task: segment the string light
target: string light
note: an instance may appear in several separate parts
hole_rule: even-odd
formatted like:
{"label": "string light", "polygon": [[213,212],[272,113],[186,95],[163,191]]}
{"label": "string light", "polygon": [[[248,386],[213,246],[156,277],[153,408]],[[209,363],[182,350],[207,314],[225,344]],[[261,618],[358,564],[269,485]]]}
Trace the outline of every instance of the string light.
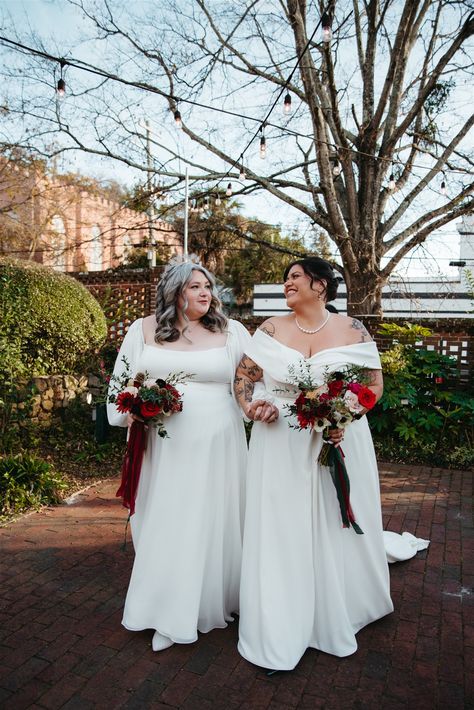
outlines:
{"label": "string light", "polygon": [[[62,60],[56,56],[14,41],[4,36],[0,36],[0,41],[14,46],[33,54],[47,59],[51,61],[62,63],[96,75],[104,77],[120,83],[129,84],[131,83],[118,76],[113,75],[97,68],[85,65],[77,60]],[[206,109],[256,122],[260,120],[254,117],[237,113],[184,98],[176,98],[159,90],[156,90],[151,87],[146,87],[138,86],[143,90],[157,93],[166,98],[174,100],[175,102],[182,101],[191,105]],[[275,124],[269,124],[292,135],[308,138],[309,136]],[[378,156],[352,148],[350,153],[370,158],[377,158]],[[323,13],[321,23],[327,30],[331,25],[331,20],[328,13]],[[459,169],[453,168],[452,172],[459,173],[464,173],[465,171]],[[316,143],[330,145],[325,141],[317,139]],[[411,166],[426,170],[426,166],[418,165]],[[329,24],[324,24],[325,15],[327,15]],[[400,161],[392,161],[392,164],[404,164]],[[180,112],[176,109],[175,114],[180,118]],[[60,84],[65,90],[65,83],[63,78],[64,84]],[[378,158],[381,160],[390,160],[386,158]]]}
{"label": "string light", "polygon": [[342,167],[339,161],[337,148],[336,150],[336,154],[334,159],[332,171],[334,176],[337,177],[341,174],[342,170]]}
{"label": "string light", "polygon": [[[36,55],[41,56],[53,61],[59,62],[61,73],[56,90],[58,96],[63,97],[66,91],[66,83],[63,76],[63,68],[67,65],[75,66],[80,69],[124,83],[129,83],[119,77],[111,75],[99,69],[68,60],[68,61],[26,46],[4,37],[0,37],[2,41],[18,47]],[[324,42],[328,42],[332,39],[331,18],[328,12],[324,12],[321,17],[321,25]],[[186,99],[182,99],[187,103],[216,111],[220,113],[236,115],[246,119],[256,121],[252,116],[237,114],[223,109],[219,109]],[[260,142],[260,158],[266,158],[266,139],[264,135],[265,122],[260,128],[261,135]],[[388,190],[392,192],[398,188],[393,170],[393,164],[402,164],[401,161],[392,161],[392,171],[389,177]],[[283,109],[285,114],[289,114],[291,110],[291,95],[287,92],[284,98]],[[332,171],[335,178],[341,174],[342,168],[337,157],[333,165]],[[177,107],[174,112],[174,119],[177,127],[182,129],[182,119],[180,111]],[[447,195],[446,178],[443,170],[443,179],[440,186],[440,191],[443,196]],[[378,157],[362,151],[352,150],[354,154],[370,157]],[[232,183],[228,183],[225,196],[232,197]],[[246,175],[243,163],[240,169],[240,179],[245,181]],[[177,103],[181,99],[177,99],[160,91],[156,91],[161,95],[173,100]],[[216,207],[222,204],[221,198],[217,192],[215,203]],[[298,136],[297,132],[286,129],[289,133]],[[267,118],[273,110],[276,104],[275,102],[269,112]],[[198,211],[197,207],[191,207],[189,211]],[[453,172],[464,172],[455,168]],[[301,58],[300,57],[294,71],[297,67]],[[320,140],[316,143],[326,143]],[[426,167],[414,165],[413,167]]]}
{"label": "string light", "polygon": [[441,183],[440,190],[441,194],[444,196],[448,195],[447,194],[446,179],[444,171],[443,172],[443,179]]}
{"label": "string light", "polygon": [[395,177],[393,171],[393,163],[392,165],[392,172],[390,173],[388,185],[388,190],[392,192],[396,190],[397,185],[396,184]]}
{"label": "string light", "polygon": [[324,12],[321,18],[322,34],[322,38],[323,42],[328,43],[332,40],[331,20],[330,15],[326,12]]}
{"label": "string light", "polygon": [[261,160],[266,158],[266,139],[264,133],[264,126],[262,125],[260,129],[261,134],[260,141],[260,147],[259,152]]}
{"label": "string light", "polygon": [[63,77],[63,69],[65,65],[65,62],[62,58],[60,61],[60,77],[57,83],[57,87],[56,91],[57,95],[61,98],[64,96],[66,89],[66,85],[65,81]]}
{"label": "string light", "polygon": [[177,107],[176,110],[174,112],[174,119],[176,126],[180,129],[182,129],[182,119],[180,111],[179,111]]}

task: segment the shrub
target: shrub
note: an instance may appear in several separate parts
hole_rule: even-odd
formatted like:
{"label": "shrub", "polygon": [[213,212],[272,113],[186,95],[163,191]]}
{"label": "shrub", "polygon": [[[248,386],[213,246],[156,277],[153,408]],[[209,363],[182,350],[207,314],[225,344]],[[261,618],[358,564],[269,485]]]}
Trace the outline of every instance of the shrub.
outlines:
{"label": "shrub", "polygon": [[381,355],[384,378],[384,396],[369,415],[369,422],[375,434],[379,453],[385,452],[393,461],[398,449],[403,460],[431,462],[435,465],[469,466],[472,461],[466,454],[474,445],[474,398],[467,388],[461,388],[455,363],[452,358],[430,350],[415,347],[416,340],[421,336],[432,334],[427,329],[412,325],[405,327],[385,324],[383,333],[395,336],[394,346]]}
{"label": "shrub", "polygon": [[80,370],[83,358],[103,343],[106,336],[106,321],[100,306],[87,290],[73,278],[36,263],[0,257],[0,377],[14,379],[23,376],[43,375],[59,373],[66,374]]}
{"label": "shrub", "polygon": [[32,455],[22,454],[15,456],[10,456],[0,459],[0,515],[18,513],[32,507],[36,508],[42,505],[61,502],[61,492],[65,490],[67,485],[62,477],[53,470],[52,466],[45,461]]}

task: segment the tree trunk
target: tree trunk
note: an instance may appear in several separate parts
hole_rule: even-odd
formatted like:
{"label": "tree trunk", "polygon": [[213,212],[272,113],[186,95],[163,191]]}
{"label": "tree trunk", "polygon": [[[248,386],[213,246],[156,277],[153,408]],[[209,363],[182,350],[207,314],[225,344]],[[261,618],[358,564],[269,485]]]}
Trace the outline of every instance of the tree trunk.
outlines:
{"label": "tree trunk", "polygon": [[384,282],[382,278],[372,271],[364,270],[359,268],[356,272],[348,273],[346,269],[345,277],[347,292],[347,311],[348,315],[356,317],[367,315],[372,315],[383,316],[381,299]]}

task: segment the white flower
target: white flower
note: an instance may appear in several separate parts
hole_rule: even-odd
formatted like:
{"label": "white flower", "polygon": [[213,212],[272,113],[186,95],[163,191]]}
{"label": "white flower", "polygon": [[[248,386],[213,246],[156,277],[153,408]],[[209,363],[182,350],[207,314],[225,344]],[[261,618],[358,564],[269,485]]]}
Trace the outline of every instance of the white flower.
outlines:
{"label": "white flower", "polygon": [[138,394],[138,388],[134,386],[128,386],[123,389],[123,392],[127,392],[130,393],[135,396]]}
{"label": "white flower", "polygon": [[322,432],[324,429],[330,425],[330,421],[328,419],[324,418],[318,418],[320,419],[316,419],[314,426],[314,431],[318,432]]}
{"label": "white flower", "polygon": [[361,412],[363,408],[358,399],[358,396],[354,393],[350,391],[346,391],[343,400],[345,404],[351,413],[357,413]]}
{"label": "white flower", "polygon": [[146,388],[150,388],[154,386],[156,386],[156,379],[148,379],[143,382],[142,386]]}
{"label": "white flower", "polygon": [[348,424],[350,424],[352,420],[352,416],[348,413],[344,413],[339,411],[333,411],[333,417],[337,424],[336,425],[338,429],[342,429],[346,428]]}

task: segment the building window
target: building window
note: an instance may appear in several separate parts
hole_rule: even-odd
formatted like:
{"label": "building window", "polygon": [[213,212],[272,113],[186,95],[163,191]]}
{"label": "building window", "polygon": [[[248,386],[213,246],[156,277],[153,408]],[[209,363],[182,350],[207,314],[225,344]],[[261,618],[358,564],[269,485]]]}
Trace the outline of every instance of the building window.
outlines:
{"label": "building window", "polygon": [[56,215],[52,218],[51,222],[50,253],[48,261],[54,270],[61,271],[65,271],[67,264],[67,247],[66,232],[64,222],[61,217]]}
{"label": "building window", "polygon": [[103,264],[103,252],[101,235],[101,231],[98,225],[93,226],[91,231],[92,243],[92,247],[90,253],[91,255],[89,271],[98,271],[102,270]]}

